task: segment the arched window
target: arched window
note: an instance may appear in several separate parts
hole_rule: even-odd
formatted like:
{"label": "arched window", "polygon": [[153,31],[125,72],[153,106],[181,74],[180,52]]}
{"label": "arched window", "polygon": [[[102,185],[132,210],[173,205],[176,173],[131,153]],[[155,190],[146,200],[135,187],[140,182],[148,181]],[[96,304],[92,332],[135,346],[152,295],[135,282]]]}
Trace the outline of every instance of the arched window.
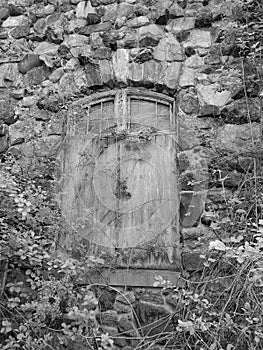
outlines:
{"label": "arched window", "polygon": [[118,253],[117,265],[118,273],[110,274],[109,284],[125,284],[141,286],[153,285],[155,275],[159,274],[169,279],[179,271],[180,261],[180,249],[178,175],[176,158],[177,146],[177,123],[175,111],[174,99],[162,94],[130,88],[94,94],[74,103],[69,111],[66,136],[62,154],[63,162],[63,177],[61,197],[62,213],[77,233],[89,241],[97,252],[104,249]]}

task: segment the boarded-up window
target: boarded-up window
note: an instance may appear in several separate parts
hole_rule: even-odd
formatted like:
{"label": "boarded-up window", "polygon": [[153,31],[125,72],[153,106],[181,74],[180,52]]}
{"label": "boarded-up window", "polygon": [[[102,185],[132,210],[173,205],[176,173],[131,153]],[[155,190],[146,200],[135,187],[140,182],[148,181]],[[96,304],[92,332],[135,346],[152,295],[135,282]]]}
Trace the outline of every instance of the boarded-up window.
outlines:
{"label": "boarded-up window", "polygon": [[94,95],[74,104],[69,113],[65,146],[63,150],[63,188],[61,196],[62,212],[75,230],[96,246],[117,250],[120,257],[118,261],[119,267],[131,270],[135,268],[149,271],[178,269],[180,262],[179,243],[180,239],[178,214],[179,202],[177,183],[178,172],[176,162],[177,145],[176,140],[177,130],[173,99],[163,95],[140,90],[127,89],[108,92]]}

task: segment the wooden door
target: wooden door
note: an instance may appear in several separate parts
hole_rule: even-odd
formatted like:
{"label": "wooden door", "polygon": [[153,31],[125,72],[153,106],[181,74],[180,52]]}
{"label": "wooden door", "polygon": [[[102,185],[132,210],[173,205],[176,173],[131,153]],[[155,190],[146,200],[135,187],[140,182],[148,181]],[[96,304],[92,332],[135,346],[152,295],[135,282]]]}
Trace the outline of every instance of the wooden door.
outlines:
{"label": "wooden door", "polygon": [[[180,265],[180,238],[178,214],[179,203],[176,158],[176,122],[172,98],[158,94],[128,89],[92,96],[73,106],[69,116],[67,136],[63,151],[63,189],[61,197],[61,205],[63,214],[78,233],[89,241],[97,253],[105,248],[118,254],[117,264],[120,278],[122,269],[132,271],[130,279],[134,280],[134,272],[140,281],[136,284],[152,284],[153,274],[162,269],[162,276],[165,271],[178,270]],[[137,274],[143,270],[143,274]]]}

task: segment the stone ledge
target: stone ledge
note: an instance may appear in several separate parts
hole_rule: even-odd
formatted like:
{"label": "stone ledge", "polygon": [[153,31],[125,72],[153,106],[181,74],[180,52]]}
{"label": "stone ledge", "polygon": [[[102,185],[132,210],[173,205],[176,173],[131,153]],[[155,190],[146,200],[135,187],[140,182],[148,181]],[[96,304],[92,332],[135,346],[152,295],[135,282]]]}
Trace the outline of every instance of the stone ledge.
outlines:
{"label": "stone ledge", "polygon": [[[180,278],[180,272],[175,270],[147,269],[114,269],[116,270],[96,272],[91,273],[91,275],[87,277],[88,282],[93,284],[104,284],[114,286],[138,287],[157,288],[153,286],[153,285],[156,280],[155,277],[158,276],[162,276],[164,280],[170,280],[175,286]],[[77,282],[81,284],[87,283],[87,281],[82,280]],[[162,287],[156,287],[161,289]]]}

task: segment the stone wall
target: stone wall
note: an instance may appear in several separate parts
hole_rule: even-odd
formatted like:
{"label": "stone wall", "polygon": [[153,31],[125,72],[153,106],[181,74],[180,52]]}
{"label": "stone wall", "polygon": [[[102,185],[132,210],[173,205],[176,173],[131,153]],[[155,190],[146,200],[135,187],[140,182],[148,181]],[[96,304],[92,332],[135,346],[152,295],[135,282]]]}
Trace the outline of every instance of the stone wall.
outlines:
{"label": "stone wall", "polygon": [[[262,146],[262,130],[260,124],[260,114],[261,108],[258,94],[261,88],[251,67],[240,58],[235,44],[221,39],[229,20],[226,9],[220,0],[92,0],[88,1],[70,0],[0,0],[0,153],[10,152],[17,155],[44,157],[55,155],[63,139],[63,125],[67,117],[67,111],[73,102],[95,92],[130,86],[141,87],[173,96],[176,100],[181,151],[178,157],[183,165],[185,159],[190,159],[190,168],[180,174],[184,190],[194,190],[191,181],[191,164],[194,160],[194,155],[201,150],[207,166],[209,177],[206,183],[209,189],[204,205],[204,198],[196,204],[204,206],[204,210],[194,223],[182,223],[183,268],[191,271],[198,265],[200,250],[206,249],[209,239],[214,237],[213,222],[224,208],[225,199],[231,196],[252,164],[253,151]],[[110,315],[107,309],[103,311],[101,325],[106,328],[111,327],[118,329],[119,317],[123,318],[122,325],[129,324],[131,315],[126,303],[116,299]],[[185,218],[193,197],[183,197],[181,209]],[[125,341],[120,346],[135,345]],[[107,316],[113,318],[108,325]],[[136,338],[138,330],[132,329]],[[124,333],[130,330],[120,329]]]}

